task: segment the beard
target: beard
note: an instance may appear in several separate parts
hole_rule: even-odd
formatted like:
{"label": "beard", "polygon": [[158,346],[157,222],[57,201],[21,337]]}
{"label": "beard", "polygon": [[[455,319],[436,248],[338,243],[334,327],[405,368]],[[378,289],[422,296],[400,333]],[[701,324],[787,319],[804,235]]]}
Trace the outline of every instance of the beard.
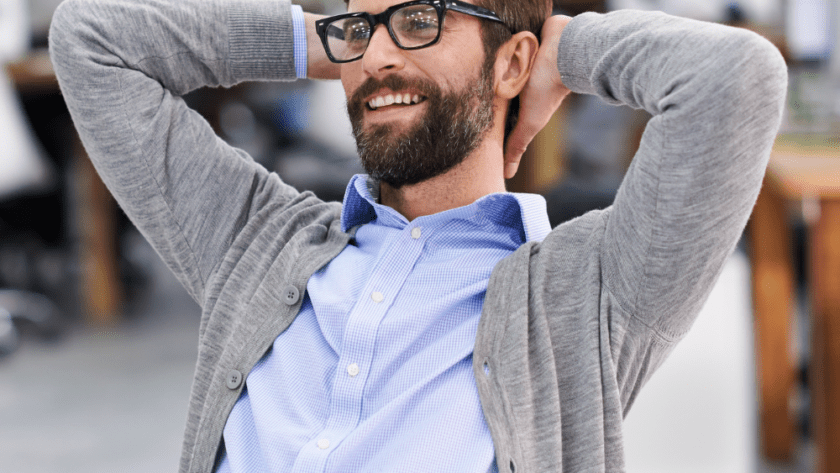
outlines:
{"label": "beard", "polygon": [[[460,90],[444,94],[437,85],[429,81],[417,79],[410,80],[393,75],[380,80],[369,78],[348,100],[348,111],[360,158],[367,173],[372,177],[397,189],[424,181],[443,174],[459,164],[476,149],[493,123],[493,62],[486,61],[477,80]],[[364,112],[367,106],[363,99],[384,88],[394,91],[414,89],[426,97],[427,110],[405,133],[397,133],[392,125],[376,125],[365,129],[363,122]]]}

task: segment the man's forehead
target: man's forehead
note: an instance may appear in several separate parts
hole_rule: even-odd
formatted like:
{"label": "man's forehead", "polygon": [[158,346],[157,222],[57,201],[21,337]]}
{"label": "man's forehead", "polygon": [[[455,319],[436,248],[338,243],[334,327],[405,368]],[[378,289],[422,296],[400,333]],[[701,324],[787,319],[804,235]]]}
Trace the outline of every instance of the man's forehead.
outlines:
{"label": "man's forehead", "polygon": [[[392,6],[408,2],[405,0],[350,0],[347,2],[348,12],[362,12],[362,11],[375,14],[383,11]],[[476,0],[460,0],[466,2],[464,3],[476,4]]]}

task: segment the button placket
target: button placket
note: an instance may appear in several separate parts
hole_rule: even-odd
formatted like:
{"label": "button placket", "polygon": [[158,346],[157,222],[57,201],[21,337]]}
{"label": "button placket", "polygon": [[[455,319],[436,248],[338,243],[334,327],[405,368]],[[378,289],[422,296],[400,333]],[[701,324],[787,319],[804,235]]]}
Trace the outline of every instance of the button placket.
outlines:
{"label": "button placket", "polygon": [[[336,374],[331,401],[332,406],[341,406],[341,409],[332,409],[324,429],[314,440],[329,437],[334,445],[338,445],[359,421],[363,391],[371,372],[371,365],[377,330],[389,308],[393,304],[396,292],[411,272],[423,249],[422,245],[407,244],[406,235],[411,235],[412,229],[398,237],[392,239],[372,270],[372,277],[361,290],[360,297],[349,315],[345,328],[343,344],[345,348],[338,362],[338,370]],[[376,271],[380,267],[388,267],[388,272]]]}

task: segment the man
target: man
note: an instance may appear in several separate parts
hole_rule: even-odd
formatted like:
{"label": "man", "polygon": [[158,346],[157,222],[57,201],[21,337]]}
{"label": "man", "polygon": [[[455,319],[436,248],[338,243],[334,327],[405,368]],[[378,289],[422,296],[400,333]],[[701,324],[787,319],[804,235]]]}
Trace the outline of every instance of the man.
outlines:
{"label": "man", "polygon": [[[285,0],[192,0],[166,1],[70,0],[57,10],[51,29],[51,49],[59,81],[87,150],[115,197],[203,309],[199,351],[180,471],[449,471],[454,472],[623,471],[621,421],[642,386],[690,326],[740,234],[756,198],[782,108],[787,77],[777,50],[753,33],[656,14],[633,12],[546,18],[545,2],[349,0],[349,14],[323,19],[294,12]],[[177,97],[193,89],[256,80],[292,79],[296,76],[342,79],[362,161],[371,176],[355,176],[341,206],[291,189],[244,154],[227,146]],[[654,115],[614,205],[549,231],[541,198],[504,193],[504,178],[513,176],[527,144],[570,90],[645,109]]]}

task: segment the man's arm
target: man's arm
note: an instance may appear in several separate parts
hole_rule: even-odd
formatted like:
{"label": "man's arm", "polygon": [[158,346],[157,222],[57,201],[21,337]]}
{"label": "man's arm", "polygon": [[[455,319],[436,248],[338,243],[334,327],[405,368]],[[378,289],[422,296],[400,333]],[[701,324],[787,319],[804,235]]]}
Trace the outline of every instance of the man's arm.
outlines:
{"label": "man's arm", "polygon": [[[611,209],[603,213],[605,225],[600,255],[602,316],[608,314],[612,354],[626,402],[662,359],[651,355],[649,343],[668,348],[689,329],[742,232],[757,197],[782,112],[787,83],[785,63],[776,48],[758,35],[744,30],[667,16],[659,13],[623,11],[605,15],[583,14],[564,26],[558,45],[556,69],[563,85],[574,92],[594,94],[611,103],[646,109],[653,116]],[[546,254],[563,247],[554,231],[542,245]],[[558,86],[553,97],[564,93]],[[529,107],[523,99],[523,114]]]}
{"label": "man's arm", "polygon": [[[50,50],[64,97],[88,154],[116,199],[196,300],[201,300],[206,282],[245,223],[267,206],[281,207],[299,195],[241,151],[224,144],[201,117],[187,107],[179,96],[204,86],[231,86],[246,80],[295,80],[292,27],[288,0],[251,1],[187,0],[168,1],[68,0],[55,11],[50,33]],[[325,64],[325,55],[319,46],[309,54],[312,76],[337,77],[337,70]],[[315,21],[308,15],[307,25]]]}
{"label": "man's arm", "polygon": [[680,336],[687,330],[743,230],[756,199],[781,118],[787,86],[787,70],[782,56],[770,42],[746,30],[667,16],[659,13],[619,12],[607,15],[584,15],[564,28],[557,60],[563,83],[575,92],[596,94],[609,102],[644,109],[653,115],[644,133],[641,144],[617,196],[606,229],[603,262],[604,283],[626,308],[667,339]]}

